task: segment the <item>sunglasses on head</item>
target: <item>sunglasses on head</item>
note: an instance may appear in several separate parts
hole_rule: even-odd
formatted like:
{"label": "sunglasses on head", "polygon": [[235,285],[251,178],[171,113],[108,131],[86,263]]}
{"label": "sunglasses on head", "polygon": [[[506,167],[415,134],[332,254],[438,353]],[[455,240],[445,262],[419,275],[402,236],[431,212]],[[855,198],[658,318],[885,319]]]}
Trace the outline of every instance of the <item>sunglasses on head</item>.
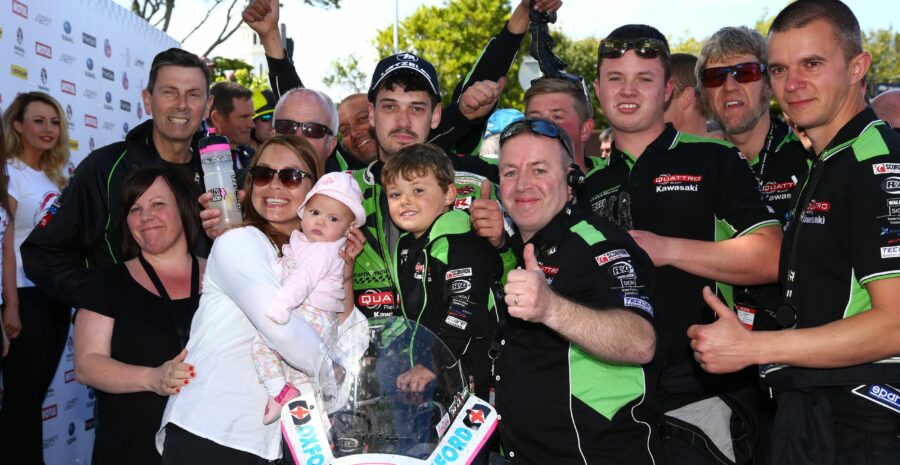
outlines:
{"label": "sunglasses on head", "polygon": [[543,136],[556,139],[561,143],[568,154],[570,158],[574,158],[573,154],[574,152],[569,139],[563,135],[563,130],[556,125],[549,121],[540,119],[523,119],[509,124],[501,133],[499,143],[501,148],[505,141],[526,131]]}
{"label": "sunglasses on head", "polygon": [[742,63],[725,67],[716,67],[704,69],[700,76],[703,87],[708,88],[712,88],[722,86],[726,81],[729,74],[739,83],[747,83],[759,81],[767,71],[766,65],[756,62]]}
{"label": "sunglasses on head", "polygon": [[647,59],[652,59],[656,58],[661,54],[668,54],[667,45],[658,39],[646,38],[629,40],[621,39],[605,39],[600,42],[600,57],[612,59],[620,58],[629,50],[634,50],[639,57]]}
{"label": "sunglasses on head", "polygon": [[276,170],[263,166],[253,166],[249,171],[254,187],[264,187],[270,184],[273,178],[277,176],[282,185],[288,189],[296,188],[307,178],[312,179],[310,174],[299,169],[291,168]]}
{"label": "sunglasses on head", "polygon": [[296,135],[297,131],[302,129],[302,135],[307,138],[316,139],[320,139],[328,135],[334,135],[329,127],[318,123],[310,122],[305,122],[301,123],[290,120],[277,119],[274,123],[275,132],[282,135]]}

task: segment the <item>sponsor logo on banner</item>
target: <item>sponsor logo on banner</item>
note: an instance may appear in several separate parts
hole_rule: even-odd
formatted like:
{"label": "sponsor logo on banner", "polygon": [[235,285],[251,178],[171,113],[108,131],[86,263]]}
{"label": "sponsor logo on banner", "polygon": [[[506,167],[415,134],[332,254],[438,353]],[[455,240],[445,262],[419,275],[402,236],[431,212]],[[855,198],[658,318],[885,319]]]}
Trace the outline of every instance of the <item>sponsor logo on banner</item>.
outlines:
{"label": "sponsor logo on banner", "polygon": [[892,246],[888,247],[881,247],[880,251],[882,259],[891,258],[895,258],[900,257],[900,246]]}
{"label": "sponsor logo on banner", "polygon": [[44,438],[43,443],[43,449],[45,450],[49,448],[53,447],[58,439],[59,435],[54,435],[47,438]]}
{"label": "sponsor logo on banner", "polygon": [[472,268],[468,267],[466,268],[454,269],[447,272],[444,279],[449,280],[454,279],[462,277],[467,277],[472,276]]}
{"label": "sponsor logo on banner", "polygon": [[89,148],[92,152],[95,149],[96,145],[95,146],[95,141],[93,137],[90,137],[89,140]]}
{"label": "sponsor logo on banner", "polygon": [[12,0],[12,13],[17,15],[23,18],[28,19],[28,6],[20,1],[16,0]]}
{"label": "sponsor logo on banner", "polygon": [[12,64],[11,67],[11,75],[13,76],[28,81],[28,69],[18,65]]}
{"label": "sponsor logo on banner", "polygon": [[89,89],[84,89],[82,96],[85,98],[89,99],[94,100],[96,99],[98,94],[95,90]]}
{"label": "sponsor logo on banner", "polygon": [[115,81],[115,72],[111,70],[104,67],[102,69],[102,77],[110,81]]}
{"label": "sponsor logo on banner", "polygon": [[16,39],[17,43],[14,47],[14,52],[17,56],[24,57],[25,55],[25,50],[22,46],[24,41],[24,35],[23,31],[21,27],[18,27],[16,34]]}
{"label": "sponsor logo on banner", "polygon": [[48,26],[52,21],[52,19],[48,17],[41,14],[37,14],[36,18],[35,16],[35,21],[43,26]]}
{"label": "sponsor logo on banner", "polygon": [[615,249],[595,257],[595,261],[601,266],[603,266],[610,262],[623,258],[627,258],[631,255],[624,249]]}
{"label": "sponsor logo on banner", "polygon": [[49,77],[45,67],[41,69],[40,77],[41,83],[38,87],[41,90],[45,92],[50,93],[50,90],[47,84]]}
{"label": "sponsor logo on banner", "polygon": [[103,129],[107,131],[112,131],[115,126],[111,121],[105,121],[103,124]]}
{"label": "sponsor logo on banner", "polygon": [[70,34],[72,30],[71,24],[70,22],[66,20],[63,24],[63,28],[66,34]]}
{"label": "sponsor logo on banner", "polygon": [[129,80],[126,72],[123,72],[122,75],[122,85],[124,90],[128,90],[129,86]]}
{"label": "sponsor logo on banner", "polygon": [[74,151],[78,151],[79,149],[79,141],[76,139],[70,139],[69,142],[69,146],[70,150]]}
{"label": "sponsor logo on banner", "polygon": [[76,59],[74,56],[64,53],[60,56],[60,61],[68,65],[72,65],[75,61]]}
{"label": "sponsor logo on banner", "polygon": [[95,79],[95,75],[93,72],[94,67],[94,63],[92,59],[91,58],[87,58],[85,62],[86,69],[84,73],[85,77],[92,78],[90,79]]}
{"label": "sponsor logo on banner", "polygon": [[86,33],[82,33],[82,42],[87,45],[91,47],[96,48],[97,42],[95,37],[91,35]]}
{"label": "sponsor logo on banner", "polygon": [[134,64],[137,67],[143,69],[145,68],[145,64],[143,60],[139,59],[135,59]]}
{"label": "sponsor logo on banner", "polygon": [[61,35],[61,39],[66,42],[70,43],[74,43],[74,38],[70,35],[72,31],[72,27],[70,22],[66,20],[63,24],[63,28],[64,34]]}
{"label": "sponsor logo on banner", "polygon": [[64,374],[64,384],[68,384],[75,381],[76,379],[74,370],[66,370]]}
{"label": "sponsor logo on banner", "polygon": [[120,109],[126,112],[131,112],[131,103],[127,101],[124,100],[120,100]]}
{"label": "sponsor logo on banner", "polygon": [[131,59],[130,48],[126,48],[124,53],[119,55],[125,58],[126,67],[130,68],[131,66]]}
{"label": "sponsor logo on banner", "polygon": [[104,39],[104,53],[107,58],[111,57],[112,53],[112,48],[110,44],[109,39]]}
{"label": "sponsor logo on banner", "polygon": [[73,118],[73,110],[71,104],[67,104],[66,107],[66,113],[67,119],[71,121]]}
{"label": "sponsor logo on banner", "polygon": [[107,91],[104,96],[105,104],[102,105],[104,109],[109,111],[113,111],[114,109],[111,104],[112,100],[112,96],[111,92]]}
{"label": "sponsor logo on banner", "polygon": [[128,133],[130,128],[128,123],[126,122],[124,122],[122,126],[123,132],[123,134],[127,134]]}
{"label": "sponsor logo on banner", "polygon": [[92,430],[95,426],[95,420],[93,417],[86,420],[85,419],[84,426],[84,430],[87,431]]}
{"label": "sponsor logo on banner", "polygon": [[141,103],[139,102],[140,101],[136,102],[136,112],[138,119],[142,119],[143,117],[143,111]]}
{"label": "sponsor logo on banner", "polygon": [[42,421],[46,421],[58,416],[58,409],[56,403],[51,405],[47,406],[42,409]]}
{"label": "sponsor logo on banner", "polygon": [[35,54],[43,57],[48,59],[52,59],[52,48],[48,45],[41,42],[35,42]]}
{"label": "sponsor logo on banner", "polygon": [[86,127],[97,128],[98,126],[98,120],[96,116],[88,114],[85,114],[84,119],[84,123]]}
{"label": "sponsor logo on banner", "polygon": [[874,175],[875,174],[900,174],[900,163],[880,163],[872,165]]}
{"label": "sponsor logo on banner", "polygon": [[887,178],[882,181],[881,185],[881,189],[886,193],[894,195],[895,194],[900,194],[900,177],[893,176]]}
{"label": "sponsor logo on banner", "polygon": [[64,411],[69,411],[75,408],[76,408],[78,402],[78,398],[72,398],[68,400],[67,399],[64,409]]}
{"label": "sponsor logo on banner", "polygon": [[76,88],[76,84],[72,82],[64,80],[61,80],[61,90],[62,92],[73,96],[77,95]]}

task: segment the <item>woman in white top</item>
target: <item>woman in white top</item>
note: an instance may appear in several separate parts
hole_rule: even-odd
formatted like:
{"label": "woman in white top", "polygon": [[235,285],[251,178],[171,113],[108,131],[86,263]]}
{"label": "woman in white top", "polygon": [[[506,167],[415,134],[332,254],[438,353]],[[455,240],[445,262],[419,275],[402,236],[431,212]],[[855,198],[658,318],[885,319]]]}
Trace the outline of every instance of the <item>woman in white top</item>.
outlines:
{"label": "woman in white top", "polygon": [[[3,303],[4,289],[14,288],[15,270],[14,264],[8,269],[7,265],[14,259],[6,257],[14,257],[12,233],[7,234],[7,230],[11,224],[11,220],[8,212],[9,208],[8,193],[8,175],[6,174],[5,165],[0,168],[0,243],[2,243],[2,253],[0,253],[0,270],[2,270],[2,279],[0,279],[0,307]],[[0,357],[0,382],[2,379],[2,360],[8,353],[10,342],[5,327],[0,317],[0,334],[2,334],[2,357]],[[4,135],[2,123],[0,126],[0,155],[3,154]],[[3,389],[2,381],[0,383],[0,389]],[[0,409],[2,409],[2,402],[0,402]],[[6,258],[6,264],[4,264],[4,258]]]}
{"label": "woman in white top", "polygon": [[[182,464],[256,464],[278,459],[281,455],[281,436],[279,424],[263,425],[262,417],[267,400],[267,392],[259,381],[251,357],[251,346],[257,333],[291,365],[307,373],[316,373],[324,352],[321,339],[303,318],[293,318],[285,325],[275,324],[265,314],[280,285],[280,256],[282,247],[300,226],[297,210],[307,193],[323,172],[322,162],[313,146],[304,139],[292,135],[273,137],[263,144],[249,166],[245,187],[247,194],[242,203],[244,225],[228,231],[216,239],[208,259],[200,304],[192,323],[185,362],[195,366],[196,378],[177,395],[169,398],[156,444],[163,455],[163,465]],[[357,230],[351,234],[345,253],[345,280],[352,274],[352,260],[362,249],[363,237]]]}
{"label": "woman in white top", "polygon": [[18,94],[4,114],[3,123],[6,137],[4,149],[9,179],[10,214],[13,218],[17,293],[5,292],[4,325],[12,342],[5,366],[5,407],[0,413],[0,436],[10,444],[17,444],[16,452],[4,451],[5,464],[42,463],[43,448],[41,408],[67,339],[70,317],[70,309],[39,290],[25,275],[21,261],[20,247],[33,228],[40,226],[48,214],[52,215],[53,205],[66,183],[65,171],[69,161],[67,121],[64,112],[56,100],[41,91]]}

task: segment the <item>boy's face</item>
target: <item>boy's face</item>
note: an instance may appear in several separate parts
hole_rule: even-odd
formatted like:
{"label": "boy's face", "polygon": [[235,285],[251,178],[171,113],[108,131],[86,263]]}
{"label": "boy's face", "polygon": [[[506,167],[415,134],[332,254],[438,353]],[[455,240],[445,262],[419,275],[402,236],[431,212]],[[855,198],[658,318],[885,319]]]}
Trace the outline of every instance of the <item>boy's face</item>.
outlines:
{"label": "boy's face", "polygon": [[355,217],[348,207],[339,201],[327,196],[316,194],[305,205],[300,227],[310,242],[333,242],[345,236]]}
{"label": "boy's face", "polygon": [[421,237],[441,214],[447,211],[452,204],[456,196],[456,187],[452,184],[445,190],[438,182],[434,174],[430,172],[425,176],[418,176],[411,179],[404,179],[402,175],[385,184],[390,215],[392,220],[398,228],[411,233],[417,238]]}

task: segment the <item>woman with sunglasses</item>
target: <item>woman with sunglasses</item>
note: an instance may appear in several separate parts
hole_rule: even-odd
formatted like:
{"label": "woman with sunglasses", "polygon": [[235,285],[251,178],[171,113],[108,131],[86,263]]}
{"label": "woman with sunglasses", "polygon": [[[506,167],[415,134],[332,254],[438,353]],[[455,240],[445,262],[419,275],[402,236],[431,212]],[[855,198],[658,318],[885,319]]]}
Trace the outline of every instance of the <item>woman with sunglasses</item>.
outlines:
{"label": "woman with sunglasses", "polygon": [[[226,232],[216,240],[208,259],[202,299],[192,325],[187,360],[201,375],[169,400],[156,445],[162,451],[164,464],[255,464],[278,459],[281,455],[281,435],[278,423],[263,425],[263,415],[268,399],[265,387],[259,382],[251,356],[252,346],[257,335],[293,367],[307,373],[316,373],[325,351],[320,336],[303,318],[293,318],[284,325],[276,324],[265,315],[281,285],[281,250],[302,223],[296,212],[313,185],[322,174],[322,162],[309,142],[296,136],[275,136],[265,142],[251,162],[244,188],[247,193],[242,202],[244,224]],[[342,256],[346,259],[345,277],[349,277],[354,257],[361,251],[363,240],[358,230],[351,234]]]}

